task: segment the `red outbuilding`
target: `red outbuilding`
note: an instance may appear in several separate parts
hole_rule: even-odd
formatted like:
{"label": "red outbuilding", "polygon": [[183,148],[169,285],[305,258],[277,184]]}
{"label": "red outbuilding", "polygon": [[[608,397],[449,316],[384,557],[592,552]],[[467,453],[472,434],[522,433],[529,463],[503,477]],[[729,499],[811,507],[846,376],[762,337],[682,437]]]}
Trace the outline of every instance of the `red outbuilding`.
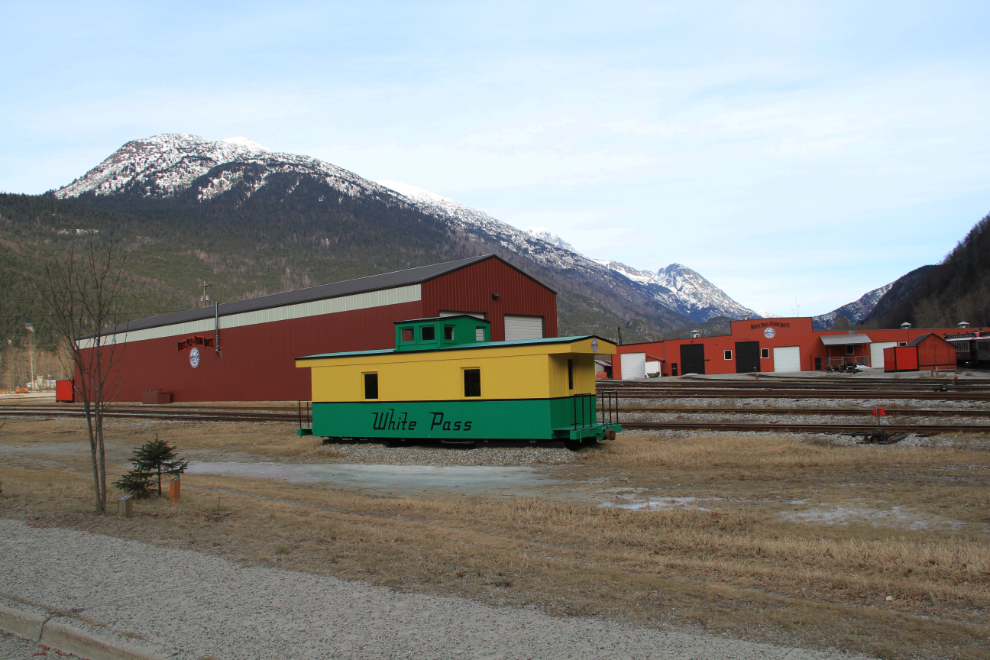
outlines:
{"label": "red outbuilding", "polygon": [[[108,352],[112,343],[121,358],[112,371],[111,391],[120,389],[114,400],[138,402],[145,392],[169,393],[172,401],[231,401],[310,400],[309,372],[295,368],[295,357],[323,353],[395,348],[394,322],[410,319],[468,314],[489,320],[492,341],[557,336],[556,292],[493,254],[477,257],[346,281],[134,321],[110,329],[101,342]],[[93,338],[80,341],[82,348],[93,351]]]}

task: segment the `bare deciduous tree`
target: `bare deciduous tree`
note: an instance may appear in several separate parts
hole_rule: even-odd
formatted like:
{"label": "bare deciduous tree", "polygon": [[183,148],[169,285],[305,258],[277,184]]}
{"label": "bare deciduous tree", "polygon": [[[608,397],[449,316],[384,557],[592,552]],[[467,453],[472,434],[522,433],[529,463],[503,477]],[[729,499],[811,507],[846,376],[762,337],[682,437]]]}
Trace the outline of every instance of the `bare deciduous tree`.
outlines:
{"label": "bare deciduous tree", "polygon": [[107,332],[118,324],[119,316],[118,304],[121,291],[124,260],[118,256],[116,242],[112,234],[104,244],[98,245],[95,238],[89,242],[87,248],[79,253],[73,247],[64,259],[57,259],[46,267],[47,282],[44,299],[56,329],[67,340],[69,356],[78,382],[74,382],[74,390],[85,411],[91,451],[96,507],[101,513],[106,511],[107,486],[103,426],[105,413],[119,390],[119,376],[111,378],[124,346]]}

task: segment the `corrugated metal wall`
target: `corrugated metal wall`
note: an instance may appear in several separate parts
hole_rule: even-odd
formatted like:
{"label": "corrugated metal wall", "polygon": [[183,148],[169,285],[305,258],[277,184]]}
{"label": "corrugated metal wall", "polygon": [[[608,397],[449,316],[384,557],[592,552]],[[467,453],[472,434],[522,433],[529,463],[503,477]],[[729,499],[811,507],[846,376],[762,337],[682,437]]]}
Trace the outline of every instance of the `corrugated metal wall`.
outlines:
{"label": "corrugated metal wall", "polygon": [[[424,314],[428,316],[437,316],[441,310],[485,313],[491,324],[491,341],[504,341],[504,314],[542,316],[544,320],[544,337],[558,337],[557,321],[556,294],[547,288],[500,260],[493,258],[445,275],[422,285],[422,299]],[[498,294],[499,298],[493,298],[491,294]]]}
{"label": "corrugated metal wall", "polygon": [[[176,337],[125,342],[120,363],[120,391],[117,401],[140,401],[142,392],[152,388],[172,392],[174,401],[310,400],[310,370],[294,368],[295,357],[321,353],[394,347],[394,321],[423,316],[421,303],[415,302],[231,328],[220,332],[221,357],[213,349],[200,347],[201,361],[197,368],[191,368],[188,350],[178,352]],[[212,337],[211,332],[201,334]]]}

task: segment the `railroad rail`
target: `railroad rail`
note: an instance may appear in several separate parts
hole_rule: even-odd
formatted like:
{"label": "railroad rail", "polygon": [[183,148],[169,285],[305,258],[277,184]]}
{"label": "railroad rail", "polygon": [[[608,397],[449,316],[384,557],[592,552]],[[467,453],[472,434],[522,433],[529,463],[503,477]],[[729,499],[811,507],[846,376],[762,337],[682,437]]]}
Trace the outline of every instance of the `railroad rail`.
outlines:
{"label": "railroad rail", "polygon": [[[109,419],[152,419],[164,421],[247,422],[273,421],[297,423],[298,415],[296,411],[277,412],[261,410],[248,410],[189,409],[177,408],[163,409],[119,408],[115,407],[103,414]],[[85,411],[80,407],[61,407],[49,406],[36,408],[23,406],[0,406],[0,417],[44,417],[55,418],[60,417],[79,418],[85,416]]]}
{"label": "railroad rail", "polygon": [[[710,408],[649,406],[619,406],[619,413],[704,414],[787,415],[850,416],[872,416],[871,409],[829,408],[764,408],[746,407],[736,408],[714,407]],[[919,417],[975,417],[990,418],[990,410],[919,409],[893,408],[885,408],[886,416]]]}
{"label": "railroad rail", "polygon": [[[868,434],[874,432],[877,428],[875,424],[828,424],[786,423],[776,422],[772,423],[702,422],[629,422],[622,420],[623,429],[662,430],[678,430],[747,431],[770,432],[778,431],[822,433],[847,433]],[[889,433],[910,433],[928,435],[949,432],[978,433],[990,433],[990,425],[919,425],[889,424],[885,423],[882,428]]]}

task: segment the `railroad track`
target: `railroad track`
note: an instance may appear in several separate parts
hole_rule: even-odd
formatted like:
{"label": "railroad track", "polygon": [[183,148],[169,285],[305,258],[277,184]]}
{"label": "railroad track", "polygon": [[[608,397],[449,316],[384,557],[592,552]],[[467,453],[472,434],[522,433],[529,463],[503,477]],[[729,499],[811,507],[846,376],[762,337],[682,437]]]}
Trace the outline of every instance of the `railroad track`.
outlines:
{"label": "railroad track", "polygon": [[[118,419],[152,419],[164,421],[250,422],[275,421],[297,423],[299,419],[297,411],[276,412],[261,410],[249,410],[170,409],[166,410],[157,409],[114,408],[104,414],[107,418]],[[64,417],[77,418],[85,416],[85,412],[79,407],[46,407],[30,408],[23,406],[0,407],[0,417]]]}
{"label": "railroad track", "polygon": [[[823,433],[871,433],[876,430],[875,424],[827,424],[785,423],[775,422],[771,424],[726,422],[632,422],[620,421],[624,429],[661,430],[679,430],[746,431],[769,432],[779,431]],[[990,433],[990,425],[910,425],[885,423],[882,428],[889,433],[910,433],[928,435],[950,432],[977,433]]]}
{"label": "railroad track", "polygon": [[[822,399],[926,400],[935,401],[990,401],[990,391],[955,391],[951,389],[947,392],[917,391],[859,390],[790,390],[766,388],[712,388],[674,388],[626,389],[616,390],[621,399],[669,399],[702,398],[749,399],[757,398]],[[611,389],[606,387],[599,390],[604,391]]]}
{"label": "railroad track", "polygon": [[[809,408],[757,408],[753,407],[727,408],[721,407],[709,408],[668,407],[658,406],[620,406],[618,410],[622,413],[698,414],[723,414],[771,415],[866,416],[872,416],[871,409]],[[902,409],[885,408],[887,416],[920,417],[973,417],[990,418],[990,410]],[[599,412],[606,410],[600,407]]]}

